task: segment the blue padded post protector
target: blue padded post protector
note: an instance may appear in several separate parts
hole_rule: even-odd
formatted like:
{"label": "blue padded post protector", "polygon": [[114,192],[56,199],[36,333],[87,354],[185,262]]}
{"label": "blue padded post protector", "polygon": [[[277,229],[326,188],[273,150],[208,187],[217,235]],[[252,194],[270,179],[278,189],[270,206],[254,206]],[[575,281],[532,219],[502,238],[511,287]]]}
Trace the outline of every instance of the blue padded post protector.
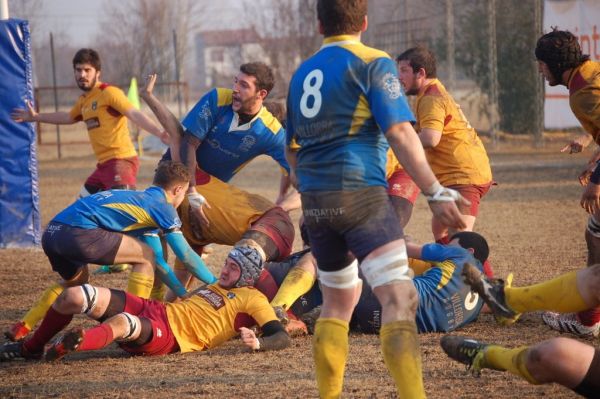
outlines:
{"label": "blue padded post protector", "polygon": [[35,127],[33,123],[18,123],[11,120],[10,113],[15,108],[25,108],[25,100],[33,101],[32,69],[29,26],[27,21],[15,19],[0,20],[0,248],[38,246],[40,242],[40,226],[38,169]]}

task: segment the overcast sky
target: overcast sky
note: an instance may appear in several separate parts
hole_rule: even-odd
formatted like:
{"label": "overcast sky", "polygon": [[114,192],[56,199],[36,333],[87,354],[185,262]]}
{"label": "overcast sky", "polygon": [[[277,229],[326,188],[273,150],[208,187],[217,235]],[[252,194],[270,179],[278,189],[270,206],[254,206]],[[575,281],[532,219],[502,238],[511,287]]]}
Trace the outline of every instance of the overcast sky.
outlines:
{"label": "overcast sky", "polygon": [[[99,19],[104,9],[112,4],[117,4],[127,0],[38,0],[41,4],[41,8],[36,10],[35,31],[36,39],[46,39],[51,31],[56,35],[62,32],[71,40],[73,47],[79,47],[90,46],[99,29]],[[241,0],[192,0],[206,3],[201,7],[205,14],[211,16],[202,24],[207,29],[226,29],[226,27],[236,27],[235,19],[238,18]],[[8,0],[10,17],[17,17],[28,19],[27,16],[17,15],[15,13],[19,6],[15,3],[29,0]]]}

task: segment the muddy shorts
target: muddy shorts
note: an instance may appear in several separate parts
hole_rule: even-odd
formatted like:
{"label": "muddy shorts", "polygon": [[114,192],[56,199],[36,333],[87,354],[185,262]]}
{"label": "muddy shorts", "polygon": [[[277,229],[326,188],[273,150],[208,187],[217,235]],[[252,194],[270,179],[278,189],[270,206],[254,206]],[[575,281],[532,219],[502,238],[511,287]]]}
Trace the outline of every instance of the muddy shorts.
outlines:
{"label": "muddy shorts", "polygon": [[381,186],[376,186],[354,191],[318,191],[301,193],[304,221],[308,234],[312,252],[320,269],[324,271],[337,271],[347,266],[356,257],[360,262],[372,251],[388,243],[403,238],[403,233],[385,188]]}
{"label": "muddy shorts", "polygon": [[90,263],[99,264],[113,264],[123,236],[122,234],[101,229],[85,229],[71,226],[56,222],[50,222],[42,237],[42,247],[50,262],[54,271],[60,274],[63,279],[69,280],[75,276],[80,268]]}

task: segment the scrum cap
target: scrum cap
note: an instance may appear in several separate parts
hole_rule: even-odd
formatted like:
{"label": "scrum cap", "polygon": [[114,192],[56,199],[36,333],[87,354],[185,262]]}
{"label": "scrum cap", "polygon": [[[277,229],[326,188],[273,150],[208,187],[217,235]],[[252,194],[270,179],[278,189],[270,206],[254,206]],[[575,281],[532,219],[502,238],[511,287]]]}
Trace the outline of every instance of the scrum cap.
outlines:
{"label": "scrum cap", "polygon": [[576,36],[568,31],[562,31],[555,28],[552,31],[544,35],[538,40],[535,51],[535,55],[537,59],[547,64],[550,71],[556,80],[561,82],[564,71],[578,66],[590,57],[582,55],[582,51]]}
{"label": "scrum cap", "polygon": [[240,266],[241,272],[240,277],[234,286],[236,287],[253,286],[259,278],[263,268],[263,263],[262,258],[257,250],[248,246],[240,246],[232,249],[228,255],[234,262]]}

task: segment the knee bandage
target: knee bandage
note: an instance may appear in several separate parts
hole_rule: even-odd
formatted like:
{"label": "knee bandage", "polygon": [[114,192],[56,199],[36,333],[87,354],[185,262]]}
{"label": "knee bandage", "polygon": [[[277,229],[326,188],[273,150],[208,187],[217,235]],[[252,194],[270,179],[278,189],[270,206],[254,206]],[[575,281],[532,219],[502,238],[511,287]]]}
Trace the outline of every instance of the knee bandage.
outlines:
{"label": "knee bandage", "polygon": [[385,285],[397,281],[402,281],[411,280],[410,269],[408,265],[407,253],[405,247],[402,250],[394,249],[390,251],[363,261],[361,265],[361,269],[369,285],[373,288]]}
{"label": "knee bandage", "polygon": [[351,264],[340,270],[331,272],[328,272],[318,269],[318,278],[321,284],[327,287],[341,289],[352,288],[358,284],[360,280],[358,276],[358,263],[356,258]]}
{"label": "knee bandage", "polygon": [[119,338],[115,341],[122,342],[126,342],[131,341],[136,339],[141,329],[141,323],[138,317],[125,312],[121,312],[117,317],[121,317],[121,316],[125,318],[127,323],[127,329],[122,338]]}
{"label": "knee bandage", "polygon": [[588,220],[587,230],[595,237],[600,238],[600,223],[593,217],[595,216],[590,216]]}
{"label": "knee bandage", "polygon": [[93,311],[96,306],[97,302],[98,294],[96,287],[89,284],[84,284],[80,286],[83,294],[83,303],[81,313],[84,313],[88,315]]}

